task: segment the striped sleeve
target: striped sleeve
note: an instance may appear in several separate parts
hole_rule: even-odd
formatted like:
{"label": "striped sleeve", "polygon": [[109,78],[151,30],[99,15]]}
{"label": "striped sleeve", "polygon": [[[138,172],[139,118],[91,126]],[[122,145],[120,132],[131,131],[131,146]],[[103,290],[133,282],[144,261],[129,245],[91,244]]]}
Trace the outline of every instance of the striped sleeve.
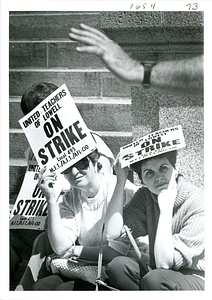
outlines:
{"label": "striped sleeve", "polygon": [[178,218],[178,222],[173,225],[174,234],[173,235],[173,242],[175,250],[174,253],[174,269],[178,269],[182,267],[188,267],[194,269],[203,269],[202,263],[204,256],[204,209],[203,196],[195,190],[194,192],[190,191],[188,195],[188,199],[184,202],[181,208],[181,218]]}

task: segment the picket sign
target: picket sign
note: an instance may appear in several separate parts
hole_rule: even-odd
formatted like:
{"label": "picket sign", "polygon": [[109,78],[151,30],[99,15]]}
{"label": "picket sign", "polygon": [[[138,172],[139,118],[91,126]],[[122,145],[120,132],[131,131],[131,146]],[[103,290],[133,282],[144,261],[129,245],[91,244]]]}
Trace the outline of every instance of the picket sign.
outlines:
{"label": "picket sign", "polygon": [[62,85],[45,99],[29,113],[21,119],[20,118],[19,122],[27,138],[38,163],[40,167],[47,166],[48,169],[58,174],[77,162],[87,155],[96,148],[96,144],[90,132],[80,114],[65,84]]}
{"label": "picket sign", "polygon": [[[39,165],[28,165],[21,188],[9,217],[9,223],[10,229],[25,229],[44,230],[47,214],[47,203],[45,198],[38,186],[38,180],[37,180],[40,169]],[[56,198],[58,198],[61,192],[61,186],[64,191],[70,189],[70,185],[63,175],[58,175],[54,186],[55,194]],[[59,199],[58,202],[59,205]]]}
{"label": "picket sign", "polygon": [[141,160],[161,154],[170,151],[181,149],[185,147],[185,142],[183,133],[181,125],[156,131],[145,136],[131,143],[120,148],[121,158],[121,167],[123,168],[131,164]]}
{"label": "picket sign", "polygon": [[54,171],[57,175],[57,179],[54,186],[56,198],[58,198],[62,189],[65,190],[71,187],[62,174],[60,173],[87,155],[96,148],[96,144],[89,130],[83,120],[65,84],[63,84],[30,112],[19,121],[32,149],[38,165],[28,165],[26,173],[19,193],[13,208],[10,214],[9,224],[11,229],[31,229],[44,230],[47,214],[47,205],[46,200],[37,184],[37,180],[40,169],[46,166],[49,171]]}

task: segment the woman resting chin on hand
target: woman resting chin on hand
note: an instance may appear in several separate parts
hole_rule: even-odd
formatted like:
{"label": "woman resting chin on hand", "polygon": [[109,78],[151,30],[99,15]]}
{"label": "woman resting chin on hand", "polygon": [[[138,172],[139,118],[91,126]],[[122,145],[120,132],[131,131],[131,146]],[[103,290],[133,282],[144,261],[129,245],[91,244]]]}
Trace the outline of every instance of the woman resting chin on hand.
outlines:
{"label": "woman resting chin on hand", "polygon": [[[149,263],[150,268],[147,267],[147,262],[143,260],[142,255],[140,262],[128,257],[116,257],[107,265],[107,273],[109,277],[110,284],[120,290],[204,290],[204,214],[203,191],[191,184],[185,181],[182,175],[179,175],[175,167],[176,161],[176,151],[172,151],[136,162],[130,166],[138,175],[143,185],[135,194],[127,207],[123,209],[122,201],[123,187],[118,178],[114,195],[108,207],[106,218],[106,233],[109,238],[117,238],[121,233],[123,224],[127,225],[131,230],[134,238],[148,235],[149,239]],[[123,171],[118,171],[116,175],[123,179]],[[113,231],[114,224],[116,224],[116,232]],[[118,162],[116,168],[120,165]]]}

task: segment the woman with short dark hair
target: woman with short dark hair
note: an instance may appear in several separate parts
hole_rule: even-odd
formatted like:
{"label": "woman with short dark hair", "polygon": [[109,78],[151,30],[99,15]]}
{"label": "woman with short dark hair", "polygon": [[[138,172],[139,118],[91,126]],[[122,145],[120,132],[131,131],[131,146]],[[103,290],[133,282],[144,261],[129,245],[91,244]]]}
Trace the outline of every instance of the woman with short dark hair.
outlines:
{"label": "woman with short dark hair", "polygon": [[163,154],[154,156],[140,161],[130,165],[138,174],[142,181],[143,185],[135,194],[129,204],[123,210],[123,189],[128,173],[128,168],[121,169],[121,164],[119,158],[115,167],[117,178],[117,183],[114,194],[107,211],[106,222],[106,232],[108,238],[115,239],[121,236],[123,224],[127,225],[131,230],[134,238],[148,235],[149,239],[149,257],[143,256],[139,259],[127,257],[116,257],[107,265],[107,272],[110,284],[121,290],[204,290],[204,212],[203,191],[186,181],[182,175],[179,175],[175,166],[176,160],[176,152],[168,152]]}

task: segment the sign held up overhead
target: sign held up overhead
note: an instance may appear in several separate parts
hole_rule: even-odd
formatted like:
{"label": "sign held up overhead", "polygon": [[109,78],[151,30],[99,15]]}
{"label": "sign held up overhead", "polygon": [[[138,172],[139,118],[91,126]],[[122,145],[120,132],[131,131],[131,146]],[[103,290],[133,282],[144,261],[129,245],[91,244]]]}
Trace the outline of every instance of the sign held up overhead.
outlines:
{"label": "sign held up overhead", "polygon": [[161,154],[165,152],[177,150],[186,147],[185,142],[181,125],[156,131],[145,136],[131,143],[120,148],[121,156],[122,157],[121,164],[122,168],[127,166],[138,161],[148,158]]}
{"label": "sign held up overhead", "polygon": [[40,167],[47,166],[48,170],[60,173],[86,156],[93,150],[96,148],[96,144],[90,132],[80,114],[65,84],[62,85],[45,99],[29,113],[21,119],[20,118],[19,122],[26,136],[33,151],[37,161]]}

